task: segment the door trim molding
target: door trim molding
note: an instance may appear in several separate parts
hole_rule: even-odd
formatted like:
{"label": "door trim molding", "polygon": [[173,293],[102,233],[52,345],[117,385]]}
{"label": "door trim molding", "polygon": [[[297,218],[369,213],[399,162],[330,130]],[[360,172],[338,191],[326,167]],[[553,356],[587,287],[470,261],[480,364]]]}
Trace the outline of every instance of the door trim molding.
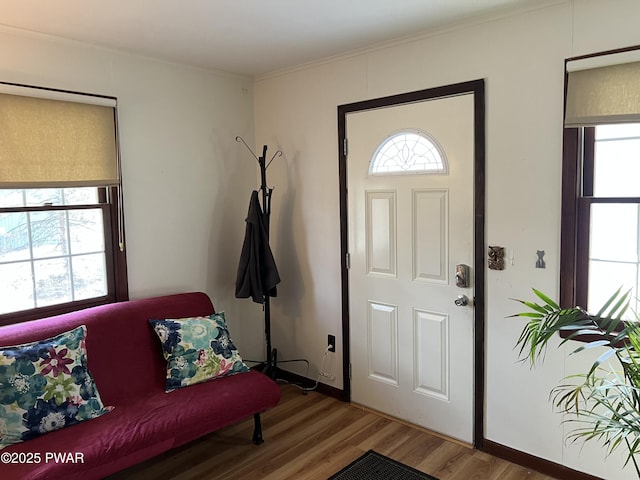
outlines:
{"label": "door trim molding", "polygon": [[474,336],[473,443],[476,448],[482,449],[484,438],[485,358],[485,171],[485,92],[484,79],[471,81],[351,103],[338,106],[339,194],[340,220],[342,317],[343,359],[343,385],[342,400],[349,402],[351,398],[350,363],[349,274],[347,267],[348,237],[347,164],[347,152],[345,152],[346,122],[347,114],[362,111],[472,93],[474,97],[474,226],[474,279],[475,293]]}

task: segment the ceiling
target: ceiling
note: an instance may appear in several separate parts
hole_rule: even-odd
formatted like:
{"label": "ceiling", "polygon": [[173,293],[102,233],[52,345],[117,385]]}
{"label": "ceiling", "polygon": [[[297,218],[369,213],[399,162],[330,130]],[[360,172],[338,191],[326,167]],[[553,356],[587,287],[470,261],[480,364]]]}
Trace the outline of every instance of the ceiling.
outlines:
{"label": "ceiling", "polygon": [[260,75],[398,38],[425,32],[475,17],[494,14],[516,8],[543,6],[554,2],[550,0],[237,0],[10,0],[0,0],[0,25],[47,34],[189,65],[251,75]]}

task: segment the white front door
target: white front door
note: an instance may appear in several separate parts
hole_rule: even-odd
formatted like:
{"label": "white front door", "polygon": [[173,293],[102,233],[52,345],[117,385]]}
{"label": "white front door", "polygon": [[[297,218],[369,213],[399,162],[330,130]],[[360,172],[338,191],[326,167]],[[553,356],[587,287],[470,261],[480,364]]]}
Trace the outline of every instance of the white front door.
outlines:
{"label": "white front door", "polygon": [[[474,245],[473,224],[474,98],[472,93],[350,113],[346,116],[346,136],[348,141],[347,174],[350,267],[349,272],[349,297],[351,384],[351,401],[468,443],[473,443],[474,369],[473,361],[474,289],[472,272]],[[434,160],[416,145],[414,135],[405,146],[398,136],[375,174],[370,171],[370,162],[386,138],[405,131],[423,136],[443,153],[443,172],[429,164],[421,172],[414,164]],[[458,264],[469,266],[468,287],[457,286],[455,275]],[[469,299],[467,305],[457,306],[454,302],[461,294]]]}

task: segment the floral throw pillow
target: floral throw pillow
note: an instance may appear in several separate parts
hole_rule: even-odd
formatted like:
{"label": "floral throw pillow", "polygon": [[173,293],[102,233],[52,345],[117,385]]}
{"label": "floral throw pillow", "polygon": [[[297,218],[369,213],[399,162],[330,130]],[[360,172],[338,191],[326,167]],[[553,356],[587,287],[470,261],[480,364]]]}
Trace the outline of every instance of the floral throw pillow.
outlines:
{"label": "floral throw pillow", "polygon": [[82,325],[74,329],[45,340],[16,346],[0,347],[0,449],[12,444],[21,442],[58,429],[100,416],[112,410],[113,407],[104,407],[92,376],[87,367],[86,350],[85,346],[86,326]]}
{"label": "floral throw pillow", "polygon": [[151,325],[161,342],[164,356],[167,362],[166,386],[164,391],[169,392],[181,387],[192,385],[224,376],[250,371],[248,367],[244,364],[235,346],[232,342],[223,312],[205,317],[195,317],[176,319],[150,320]]}

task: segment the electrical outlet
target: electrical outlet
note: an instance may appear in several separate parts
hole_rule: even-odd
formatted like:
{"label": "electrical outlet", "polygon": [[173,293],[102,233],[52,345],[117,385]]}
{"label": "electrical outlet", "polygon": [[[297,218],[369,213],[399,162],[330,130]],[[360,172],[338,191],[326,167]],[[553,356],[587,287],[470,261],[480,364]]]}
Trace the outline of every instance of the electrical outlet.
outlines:
{"label": "electrical outlet", "polygon": [[335,342],[335,336],[333,335],[328,335],[328,339],[327,346],[329,347],[329,351],[331,352],[335,352],[336,343]]}

